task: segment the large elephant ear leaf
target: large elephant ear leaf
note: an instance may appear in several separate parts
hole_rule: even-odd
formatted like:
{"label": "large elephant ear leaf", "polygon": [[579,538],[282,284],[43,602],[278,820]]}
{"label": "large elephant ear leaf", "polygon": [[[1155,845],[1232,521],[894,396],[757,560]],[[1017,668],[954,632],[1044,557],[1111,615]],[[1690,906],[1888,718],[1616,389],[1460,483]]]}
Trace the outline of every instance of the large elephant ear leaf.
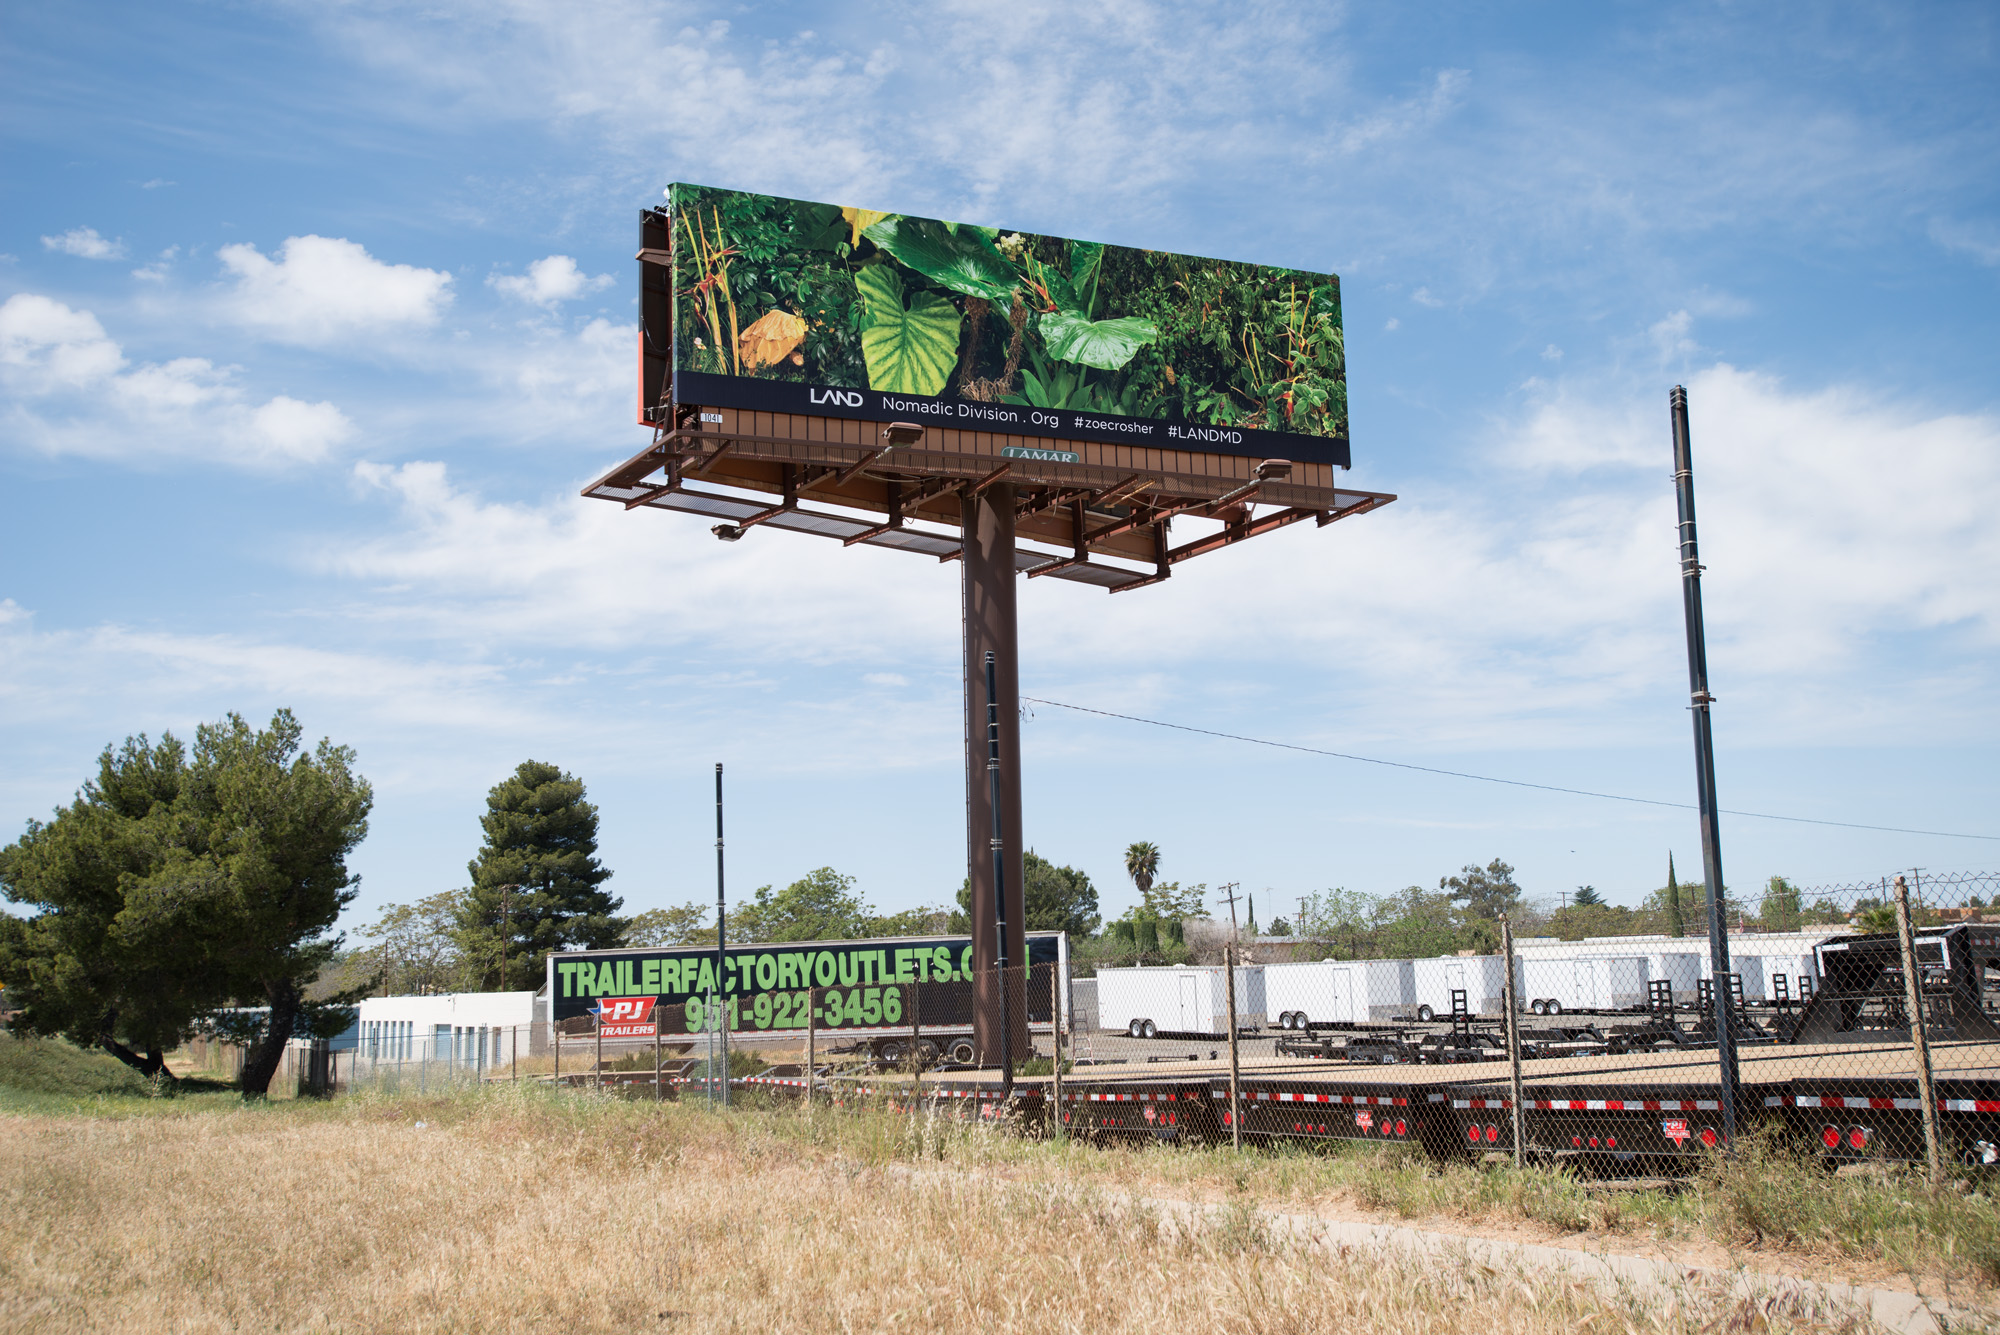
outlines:
{"label": "large elephant ear leaf", "polygon": [[870,388],[885,392],[939,395],[954,368],[959,341],[960,317],[955,307],[933,292],[918,293],[906,308],[902,281],[891,266],[878,264],[865,267],[856,275],[856,286],[864,305],[865,316],[860,333]]}
{"label": "large elephant ear leaf", "polygon": [[1116,370],[1125,366],[1140,348],[1158,339],[1158,328],[1149,321],[1134,316],[1094,322],[1063,311],[1042,315],[1038,324],[1048,354],[1060,360],[1106,370]]}
{"label": "large elephant ear leaf", "polygon": [[864,236],[901,263],[945,287],[964,294],[992,300],[1005,300],[1020,280],[1017,271],[984,235],[965,227],[954,233],[937,221],[899,217],[887,218],[865,229]]}
{"label": "large elephant ear leaf", "polygon": [[1102,243],[1073,241],[1071,245],[1069,282],[1083,305],[1083,313],[1087,315],[1094,301],[1105,247]]}

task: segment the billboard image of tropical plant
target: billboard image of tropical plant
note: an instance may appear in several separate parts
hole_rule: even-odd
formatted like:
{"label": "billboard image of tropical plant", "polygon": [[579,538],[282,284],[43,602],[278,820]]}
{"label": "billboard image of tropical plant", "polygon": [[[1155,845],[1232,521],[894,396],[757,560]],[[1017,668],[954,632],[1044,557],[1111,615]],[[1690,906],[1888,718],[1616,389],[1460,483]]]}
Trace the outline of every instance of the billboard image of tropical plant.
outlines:
{"label": "billboard image of tropical plant", "polygon": [[673,285],[673,361],[679,401],[789,410],[792,403],[864,409],[857,396],[820,391],[866,391],[873,406],[902,411],[921,405],[958,424],[1155,443],[1220,441],[1242,453],[1279,453],[1267,433],[1299,438],[1287,456],[1346,464],[1347,406],[1339,281],[1334,275],[1141,249],[692,185],[669,189]]}

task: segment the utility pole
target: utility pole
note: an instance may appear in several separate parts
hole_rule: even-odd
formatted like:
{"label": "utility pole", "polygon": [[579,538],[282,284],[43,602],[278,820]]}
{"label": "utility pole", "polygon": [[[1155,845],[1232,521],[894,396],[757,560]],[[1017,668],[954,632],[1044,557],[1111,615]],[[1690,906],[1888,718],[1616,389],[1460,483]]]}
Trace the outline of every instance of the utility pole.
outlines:
{"label": "utility pole", "polygon": [[1231,935],[1234,940],[1239,933],[1236,910],[1236,902],[1239,897],[1236,893],[1240,883],[1232,882],[1220,887],[1219,897],[1225,900],[1229,904],[1231,920]]}

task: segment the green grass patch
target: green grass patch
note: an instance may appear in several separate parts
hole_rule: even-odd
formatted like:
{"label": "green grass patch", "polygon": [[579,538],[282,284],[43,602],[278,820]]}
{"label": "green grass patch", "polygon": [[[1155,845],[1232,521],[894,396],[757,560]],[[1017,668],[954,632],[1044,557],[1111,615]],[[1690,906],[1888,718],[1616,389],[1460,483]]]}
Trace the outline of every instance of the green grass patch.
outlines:
{"label": "green grass patch", "polygon": [[230,1084],[200,1077],[156,1084],[103,1051],[80,1048],[60,1038],[20,1037],[0,1031],[0,1113],[37,1115],[126,1114],[156,1110],[163,1104],[193,1099],[200,1104],[237,1100],[237,1093]]}

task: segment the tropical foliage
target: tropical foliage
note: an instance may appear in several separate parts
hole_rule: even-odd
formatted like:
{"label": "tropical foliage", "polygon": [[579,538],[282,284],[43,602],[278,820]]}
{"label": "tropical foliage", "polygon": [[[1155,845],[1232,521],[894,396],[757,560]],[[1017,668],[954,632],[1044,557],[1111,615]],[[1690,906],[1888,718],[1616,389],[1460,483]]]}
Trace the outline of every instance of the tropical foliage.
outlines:
{"label": "tropical foliage", "polygon": [[1071,240],[696,186],[672,187],[677,365],[698,372],[1178,421],[1345,437],[1347,408],[1339,284],[1335,276]]}

